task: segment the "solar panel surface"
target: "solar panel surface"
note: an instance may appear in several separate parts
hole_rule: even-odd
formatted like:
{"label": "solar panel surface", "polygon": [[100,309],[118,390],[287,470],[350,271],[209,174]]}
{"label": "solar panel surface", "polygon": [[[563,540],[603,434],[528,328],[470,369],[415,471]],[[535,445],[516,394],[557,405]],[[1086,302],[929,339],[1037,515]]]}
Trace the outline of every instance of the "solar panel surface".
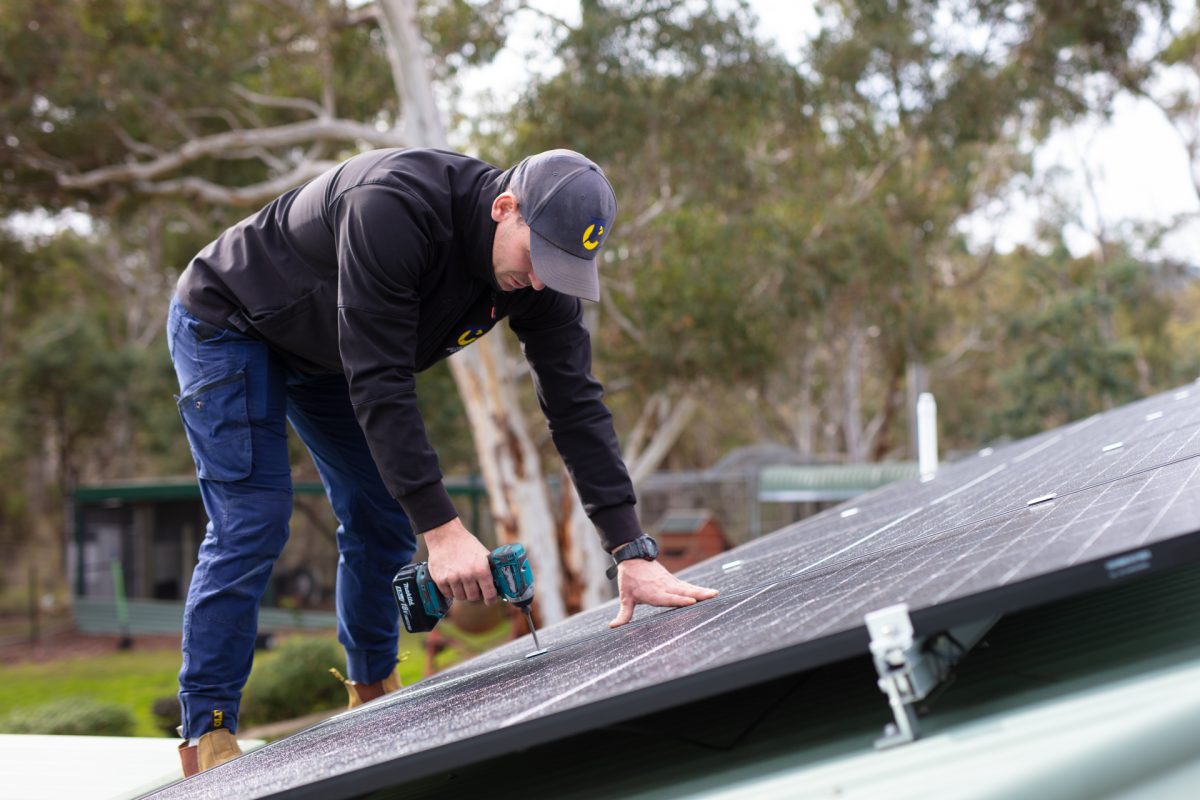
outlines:
{"label": "solar panel surface", "polygon": [[640,609],[633,624],[613,632],[605,629],[613,606],[594,609],[540,632],[547,655],[525,659],[533,645],[525,638],[164,791],[156,797],[347,797],[639,714],[815,666],[866,650],[863,614],[899,602],[909,603],[919,633],[1034,604],[1200,555],[1200,392],[1191,387],[1136,403],[944,466],[933,480],[898,483],[723,554],[683,573],[685,578],[723,590],[720,598],[680,610]]}

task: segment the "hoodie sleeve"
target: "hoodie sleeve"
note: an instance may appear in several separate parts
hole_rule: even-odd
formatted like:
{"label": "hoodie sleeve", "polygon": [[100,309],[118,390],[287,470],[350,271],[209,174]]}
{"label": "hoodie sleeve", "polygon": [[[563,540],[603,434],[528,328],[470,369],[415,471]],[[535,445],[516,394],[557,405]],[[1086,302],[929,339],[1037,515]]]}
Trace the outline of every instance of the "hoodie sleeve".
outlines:
{"label": "hoodie sleeve", "polygon": [[632,484],[623,461],[609,410],[604,403],[602,386],[591,374],[591,338],[583,323],[580,300],[548,290],[527,293],[525,309],[514,309],[509,325],[521,341],[523,352],[533,371],[536,393],[554,442],[581,497],[586,513],[599,530],[602,546],[609,551],[642,535],[635,509],[636,500]]}
{"label": "hoodie sleeve", "polygon": [[368,183],[348,190],[334,200],[332,211],[338,266],[338,345],[355,413],[385,485],[406,511],[416,531],[425,532],[459,516],[442,482],[443,476],[418,409],[415,386],[421,278],[431,257],[430,210],[422,201],[398,188]]}

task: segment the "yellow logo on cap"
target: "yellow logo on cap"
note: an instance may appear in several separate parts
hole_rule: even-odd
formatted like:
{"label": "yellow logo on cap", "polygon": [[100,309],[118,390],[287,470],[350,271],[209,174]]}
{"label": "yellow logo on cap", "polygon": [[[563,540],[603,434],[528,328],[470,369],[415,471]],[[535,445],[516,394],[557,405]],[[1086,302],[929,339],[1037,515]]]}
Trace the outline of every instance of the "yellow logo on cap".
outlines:
{"label": "yellow logo on cap", "polygon": [[[585,229],[582,238],[582,244],[588,251],[593,250],[600,245],[600,240],[604,233],[604,228],[602,223],[593,223]],[[596,238],[591,240],[594,231]]]}

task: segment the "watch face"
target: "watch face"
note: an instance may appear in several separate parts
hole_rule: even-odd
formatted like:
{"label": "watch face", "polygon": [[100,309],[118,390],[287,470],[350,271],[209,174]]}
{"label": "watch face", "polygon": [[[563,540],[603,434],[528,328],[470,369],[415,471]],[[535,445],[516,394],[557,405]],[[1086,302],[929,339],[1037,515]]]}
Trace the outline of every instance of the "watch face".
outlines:
{"label": "watch face", "polygon": [[657,558],[659,551],[658,545],[654,539],[648,536],[645,536],[642,541],[646,555],[651,558]]}

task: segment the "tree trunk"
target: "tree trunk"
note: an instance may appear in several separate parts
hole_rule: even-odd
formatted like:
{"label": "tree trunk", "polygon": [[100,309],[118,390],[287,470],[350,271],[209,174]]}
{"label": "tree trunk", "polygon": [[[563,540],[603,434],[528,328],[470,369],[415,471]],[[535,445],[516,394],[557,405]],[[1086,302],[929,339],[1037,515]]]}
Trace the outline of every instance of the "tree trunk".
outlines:
{"label": "tree trunk", "polygon": [[563,598],[576,592],[564,578],[556,536],[556,524],[538,455],[524,424],[500,332],[496,331],[450,358],[450,366],[468,415],[498,537],[504,543],[522,541],[526,546],[537,584],[552,590],[539,592],[536,610],[546,624],[565,618],[566,604]]}

